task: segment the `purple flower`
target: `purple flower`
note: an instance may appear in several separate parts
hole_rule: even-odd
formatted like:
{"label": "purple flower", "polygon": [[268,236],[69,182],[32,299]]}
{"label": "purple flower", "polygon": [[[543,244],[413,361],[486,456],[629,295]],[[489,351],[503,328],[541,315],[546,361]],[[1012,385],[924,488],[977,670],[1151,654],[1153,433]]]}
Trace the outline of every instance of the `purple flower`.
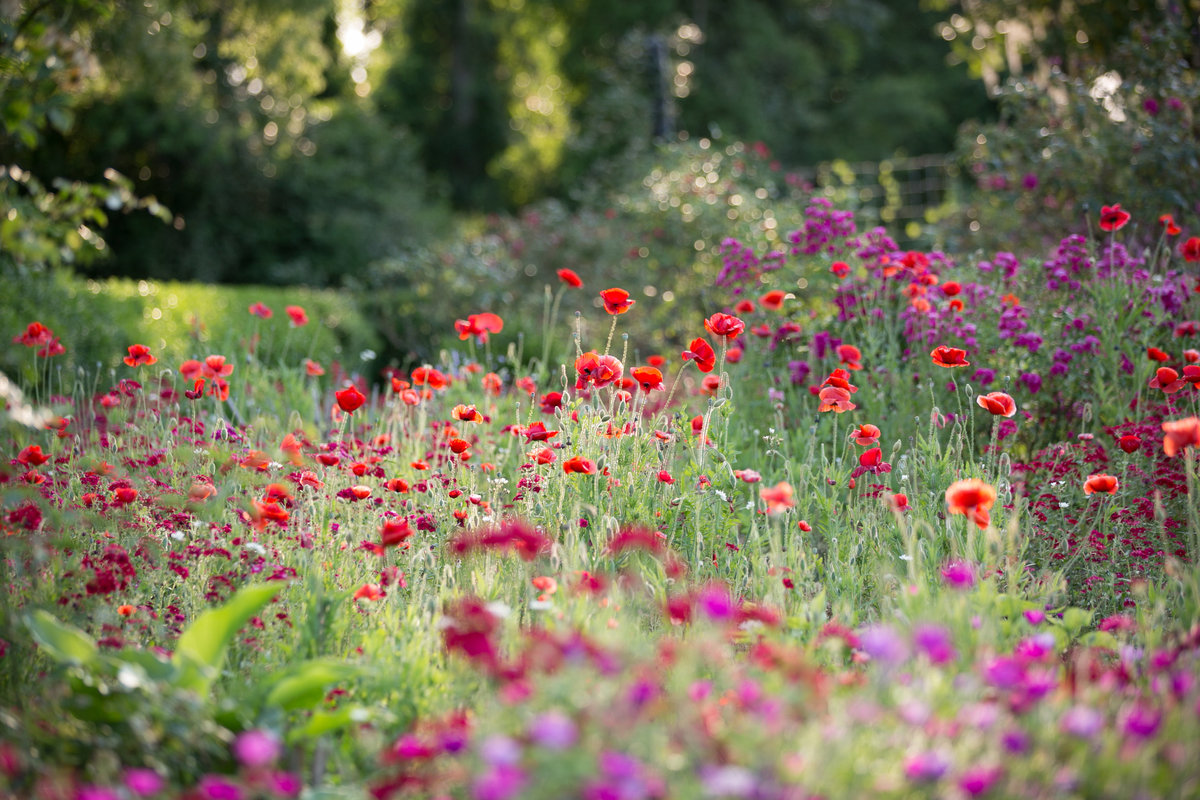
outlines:
{"label": "purple flower", "polygon": [[273,794],[285,797],[294,797],[298,795],[303,787],[299,777],[291,773],[281,771],[273,773],[270,777],[270,788]]}
{"label": "purple flower", "polygon": [[578,737],[577,727],[571,718],[561,711],[551,710],[534,718],[529,728],[530,739],[537,745],[553,750],[565,750],[574,745]]}
{"label": "purple flower", "polygon": [[526,782],[526,774],[519,768],[509,764],[501,764],[493,767],[488,771],[478,777],[472,785],[472,796],[477,800],[506,800],[518,796]]}
{"label": "purple flower", "polygon": [[1161,711],[1140,703],[1135,703],[1123,716],[1122,729],[1125,734],[1133,738],[1144,739],[1152,738],[1157,732],[1161,722]]}
{"label": "purple flower", "polygon": [[1042,385],[1042,378],[1037,373],[1027,372],[1020,375],[1019,380],[1023,383],[1030,394],[1037,394]]}
{"label": "purple flower", "polygon": [[700,775],[704,788],[704,792],[706,796],[737,798],[747,798],[754,797],[758,782],[753,772],[743,767],[728,765],[704,766],[700,771]]}
{"label": "purple flower", "polygon": [[949,766],[947,760],[936,752],[926,751],[909,757],[905,762],[904,771],[907,778],[911,781],[921,783],[934,782],[941,778],[946,772]]}
{"label": "purple flower", "polygon": [[1001,767],[985,767],[980,766],[967,769],[959,779],[959,786],[969,797],[977,797],[990,791],[1001,778],[1003,774]]}
{"label": "purple flower", "polygon": [[123,777],[125,785],[131,794],[140,797],[147,797],[158,793],[164,787],[164,780],[156,771],[148,768],[131,768],[126,770]]}
{"label": "purple flower", "polygon": [[934,665],[940,665],[953,661],[958,657],[949,631],[943,627],[930,624],[916,626],[913,632],[914,643]]}
{"label": "purple flower", "polygon": [[874,625],[862,629],[859,633],[860,649],[870,655],[873,660],[889,667],[893,667],[904,663],[910,655],[908,645],[900,635],[892,628],[886,625]]}
{"label": "purple flower", "polygon": [[984,677],[987,683],[997,688],[1007,690],[1015,689],[1021,686],[1025,679],[1025,669],[1018,659],[1012,656],[999,656],[988,662],[984,669]]}
{"label": "purple flower", "polygon": [[202,777],[197,787],[202,797],[212,800],[241,800],[243,792],[241,787],[224,776],[210,774]]}
{"label": "purple flower", "polygon": [[510,737],[498,734],[487,737],[480,745],[480,755],[484,762],[493,766],[517,764],[521,758],[521,748],[519,743]]}
{"label": "purple flower", "polygon": [[710,584],[700,594],[698,598],[698,605],[708,617],[714,620],[724,620],[730,618],[734,612],[734,604],[727,590],[719,584]]}
{"label": "purple flower", "polygon": [[1066,733],[1079,738],[1090,739],[1100,732],[1104,723],[1104,717],[1099,711],[1085,706],[1074,706],[1063,714],[1060,720],[1060,728]]}
{"label": "purple flower", "polygon": [[1028,750],[1030,743],[1030,738],[1025,732],[1019,729],[1013,729],[1004,733],[1001,738],[1002,744],[1006,751],[1013,754],[1020,754],[1024,753]]}
{"label": "purple flower", "polygon": [[1036,626],[1045,621],[1046,617],[1044,611],[1037,609],[1029,609],[1024,612],[1024,618],[1032,625]]}
{"label": "purple flower", "polygon": [[235,756],[242,766],[250,768],[262,767],[274,763],[279,756],[282,749],[277,738],[269,732],[257,729],[253,729],[239,734],[235,741],[233,748]]}
{"label": "purple flower", "polygon": [[970,562],[959,560],[949,562],[942,568],[941,573],[943,583],[952,588],[960,590],[967,590],[975,586],[975,568]]}

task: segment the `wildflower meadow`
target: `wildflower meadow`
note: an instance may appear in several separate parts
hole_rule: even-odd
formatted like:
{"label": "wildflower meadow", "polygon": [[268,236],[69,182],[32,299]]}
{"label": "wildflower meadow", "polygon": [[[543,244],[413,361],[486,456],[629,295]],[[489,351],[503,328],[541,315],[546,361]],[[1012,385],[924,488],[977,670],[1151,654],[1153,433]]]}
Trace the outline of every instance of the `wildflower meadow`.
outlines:
{"label": "wildflower meadow", "polygon": [[462,308],[437,358],[399,370],[319,348],[327,321],[284,292],[248,305],[231,328],[123,344],[107,366],[58,367],[89,336],[32,308],[9,335],[0,478],[0,790],[5,796],[71,800],[311,798],[415,798],[643,800],[654,798],[1186,798],[1200,796],[1200,512],[1196,466],[1200,437],[1200,237],[1158,209],[1104,205],[1043,251],[958,253],[909,249],[821,197],[805,206],[792,230],[742,226],[695,245],[711,256],[694,298],[676,298],[670,331],[660,324],[663,300],[633,284],[613,285],[600,262],[558,268],[546,283],[536,346],[512,332],[538,327],[539,315],[497,303]]}

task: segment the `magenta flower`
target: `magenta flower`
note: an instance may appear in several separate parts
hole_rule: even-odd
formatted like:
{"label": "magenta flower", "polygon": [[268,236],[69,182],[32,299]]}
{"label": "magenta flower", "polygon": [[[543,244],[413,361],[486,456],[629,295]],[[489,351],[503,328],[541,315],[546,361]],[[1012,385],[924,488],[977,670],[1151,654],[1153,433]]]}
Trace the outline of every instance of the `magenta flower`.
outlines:
{"label": "magenta flower", "polygon": [[561,711],[552,710],[535,717],[530,726],[529,731],[530,739],[537,745],[553,750],[565,750],[574,745],[578,737],[577,727],[571,718]]}
{"label": "magenta flower", "polygon": [[239,734],[233,746],[234,753],[239,763],[244,767],[253,768],[267,766],[275,762],[281,751],[280,743],[274,735],[266,731],[253,729]]}
{"label": "magenta flower", "polygon": [[144,768],[131,768],[124,771],[124,784],[131,794],[138,797],[147,797],[158,793],[164,787],[164,780],[155,770]]}
{"label": "magenta flower", "polygon": [[942,569],[941,574],[943,583],[952,588],[960,590],[969,590],[975,585],[975,568],[970,562],[959,560],[947,563]]}
{"label": "magenta flower", "polygon": [[916,626],[913,632],[914,645],[935,665],[941,665],[957,659],[957,653],[953,645],[951,634],[945,628],[930,624]]}
{"label": "magenta flower", "polygon": [[925,783],[937,781],[946,773],[949,765],[946,759],[938,753],[931,751],[926,751],[909,757],[905,762],[904,767],[905,776],[912,782]]}

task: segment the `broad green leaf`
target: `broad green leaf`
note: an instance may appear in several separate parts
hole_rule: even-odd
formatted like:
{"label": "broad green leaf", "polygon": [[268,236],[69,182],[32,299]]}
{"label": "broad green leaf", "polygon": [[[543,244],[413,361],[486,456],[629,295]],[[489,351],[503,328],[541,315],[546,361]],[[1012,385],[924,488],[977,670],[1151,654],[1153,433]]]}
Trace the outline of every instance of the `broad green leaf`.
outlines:
{"label": "broad green leaf", "polygon": [[1062,624],[1065,629],[1075,635],[1091,622],[1094,613],[1083,608],[1069,607],[1064,611],[1062,619]]}
{"label": "broad green leaf", "polygon": [[323,735],[343,728],[355,723],[367,721],[371,716],[370,710],[360,706],[351,706],[332,711],[316,711],[304,725],[290,731],[287,738],[289,744],[293,744],[304,739],[316,738]]}
{"label": "broad green leaf", "polygon": [[351,677],[358,672],[357,667],[340,662],[325,659],[308,661],[295,667],[273,686],[266,697],[265,704],[270,707],[276,707],[289,711],[314,707],[323,700],[330,685]]}
{"label": "broad green leaf", "polygon": [[269,583],[247,587],[239,591],[223,606],[207,611],[194,621],[179,638],[172,661],[180,670],[176,683],[180,688],[189,689],[202,694],[206,693],[224,661],[229,644],[240,629],[272,599],[282,588],[280,584]]}
{"label": "broad green leaf", "polygon": [[97,645],[87,634],[75,627],[65,624],[49,613],[43,610],[36,610],[27,617],[26,622],[39,646],[50,656],[61,663],[86,665],[94,661],[98,653]]}

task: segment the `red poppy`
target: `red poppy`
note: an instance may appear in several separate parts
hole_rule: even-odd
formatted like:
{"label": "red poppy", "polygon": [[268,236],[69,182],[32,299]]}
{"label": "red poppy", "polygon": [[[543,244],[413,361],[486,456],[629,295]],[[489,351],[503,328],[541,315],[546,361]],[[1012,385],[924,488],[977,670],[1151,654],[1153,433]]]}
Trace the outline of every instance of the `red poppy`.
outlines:
{"label": "red poppy", "polygon": [[563,406],[563,398],[561,392],[548,392],[540,398],[539,403],[541,413],[552,414]]}
{"label": "red poppy", "polygon": [[824,386],[819,392],[820,403],[818,412],[834,411],[840,414],[858,407],[850,400],[850,392],[837,386]]}
{"label": "red poppy", "polygon": [[466,340],[473,336],[481,343],[487,342],[490,333],[501,333],[504,324],[502,318],[491,312],[469,315],[467,320],[456,320],[454,324],[455,329],[459,334],[461,340]]}
{"label": "red poppy", "polygon": [[527,442],[539,442],[546,441],[558,435],[559,431],[550,431],[546,429],[544,423],[539,421],[531,424],[522,430],[522,435],[526,438]]}
{"label": "red poppy", "polygon": [[955,312],[963,310],[964,304],[961,299],[955,298],[948,303],[948,307],[951,311],[955,311]]}
{"label": "red poppy", "polygon": [[492,396],[498,396],[502,390],[502,380],[498,374],[493,372],[488,372],[481,380],[481,385],[485,394]]}
{"label": "red poppy", "polygon": [[410,528],[406,518],[388,519],[383,524],[380,531],[381,545],[384,547],[390,547],[399,545],[412,536],[414,532]]}
{"label": "red poppy", "polygon": [[532,460],[538,464],[545,464],[554,463],[556,456],[552,449],[547,447],[531,452],[527,454]]}
{"label": "red poppy", "polygon": [[1147,348],[1147,355],[1150,360],[1161,362],[1165,362],[1171,358],[1166,352],[1154,347]]}
{"label": "red poppy", "polygon": [[126,365],[131,367],[143,365],[152,365],[157,362],[157,358],[152,354],[147,346],[142,344],[134,344],[127,347],[129,354],[123,360]]}
{"label": "red poppy", "polygon": [[666,358],[662,355],[654,354],[647,357],[647,364],[652,367],[659,368],[663,366],[666,362]]}
{"label": "red poppy", "polygon": [[306,374],[311,377],[317,377],[325,374],[324,368],[318,363],[309,358],[306,358],[304,363]]}
{"label": "red poppy", "polygon": [[1200,447],[1200,418],[1193,416],[1185,419],[1165,421],[1161,424],[1165,435],[1163,445],[1164,452],[1170,458],[1188,447]]}
{"label": "red poppy", "polygon": [[1100,473],[1090,475],[1085,481],[1083,487],[1085,495],[1090,495],[1094,493],[1102,493],[1115,494],[1119,487],[1119,480],[1114,476]]}
{"label": "red poppy", "polygon": [[716,336],[723,336],[728,340],[732,340],[743,333],[745,329],[745,324],[740,318],[719,312],[714,314],[704,321],[704,326],[708,332]]}
{"label": "red poppy", "polygon": [[1016,408],[1014,399],[1006,393],[997,391],[976,397],[977,404],[988,411],[995,416],[1012,417],[1016,412]]}
{"label": "red poppy", "polygon": [[1159,219],[1160,224],[1164,227],[1166,235],[1171,236],[1179,235],[1182,232],[1171,214],[1162,214]]}
{"label": "red poppy", "polygon": [[957,481],[948,488],[945,495],[949,513],[967,515],[981,529],[986,528],[990,521],[990,510],[995,503],[997,497],[995,488],[979,479],[966,479]]}
{"label": "red poppy", "polygon": [[557,276],[562,283],[572,288],[582,288],[582,280],[578,274],[569,268],[561,268],[556,271]]}
{"label": "red poppy", "polygon": [[307,314],[304,308],[296,305],[289,305],[284,309],[290,320],[291,326],[298,327],[306,325],[309,321]]}
{"label": "red poppy", "polygon": [[594,350],[580,355],[575,362],[575,366],[578,376],[576,384],[576,389],[581,389],[590,384],[599,389],[621,380],[623,373],[623,365],[615,356],[607,355],[598,355]]}
{"label": "red poppy", "polygon": [[1200,366],[1193,364],[1188,364],[1183,367],[1183,373],[1181,377],[1183,380],[1196,386],[1200,386]]}
{"label": "red poppy", "polygon": [[940,345],[931,352],[931,357],[935,365],[948,368],[969,366],[970,362],[966,360],[966,351],[962,349]]}
{"label": "red poppy", "polygon": [[353,595],[354,600],[361,600],[376,601],[382,598],[384,595],[378,584],[370,583],[364,583]]}
{"label": "red poppy", "polygon": [[596,462],[578,455],[568,459],[563,462],[563,471],[568,474],[575,473],[589,475],[596,473]]}
{"label": "red poppy", "polygon": [[1127,434],[1120,437],[1117,442],[1118,446],[1126,453],[1132,453],[1140,449],[1141,441],[1138,436],[1131,434]]}
{"label": "red poppy", "polygon": [[1193,320],[1177,323],[1173,332],[1175,338],[1182,338],[1192,336],[1196,336],[1200,331],[1200,322]]}
{"label": "red poppy", "polygon": [[675,481],[674,477],[666,470],[660,470],[657,475],[659,482],[665,483],[669,485],[674,483]]}
{"label": "red poppy", "polygon": [[138,498],[138,490],[131,487],[119,487],[114,490],[112,498],[110,502],[113,507],[121,507],[132,503]]}
{"label": "red poppy", "polygon": [[860,349],[855,346],[847,344],[840,344],[836,349],[837,355],[843,367],[849,370],[862,370],[861,362],[862,356]]}
{"label": "red poppy", "polygon": [[361,407],[366,401],[366,396],[355,386],[351,385],[339,391],[335,392],[335,396],[337,404],[344,412],[351,413]]}
{"label": "red poppy", "polygon": [[755,305],[750,299],[742,299],[734,306],[734,310],[739,313],[748,314],[755,312]]}
{"label": "red poppy", "polygon": [[781,309],[784,301],[789,297],[788,293],[781,290],[772,290],[759,297],[759,303],[764,308],[773,311],[777,311]]}
{"label": "red poppy", "polygon": [[768,514],[777,514],[795,506],[794,491],[788,482],[781,482],[772,487],[762,487],[759,492],[761,498],[766,505]]}
{"label": "red poppy", "polygon": [[701,394],[711,397],[716,395],[721,386],[721,380],[718,375],[710,374],[702,378],[700,390]]}
{"label": "red poppy", "polygon": [[539,600],[543,600],[544,597],[556,593],[558,586],[557,582],[553,577],[547,576],[537,576],[530,581],[534,588],[543,593]]}
{"label": "red poppy", "polygon": [[250,314],[263,319],[270,319],[273,315],[273,310],[261,302],[255,302],[249,306],[248,310]]}
{"label": "red poppy", "polygon": [[864,447],[873,445],[878,443],[881,433],[880,429],[876,426],[868,423],[859,425],[856,430],[851,431],[850,436],[857,444]]}
{"label": "red poppy", "polygon": [[216,397],[222,402],[228,400],[230,389],[228,382],[219,376],[212,379],[212,384],[207,391],[208,395]]}
{"label": "red poppy", "polygon": [[647,392],[664,389],[662,381],[662,374],[658,369],[651,367],[636,367],[631,370],[632,376],[642,391]]}
{"label": "red poppy", "polygon": [[868,468],[873,468],[878,467],[883,464],[882,451],[880,447],[873,447],[860,454],[859,459],[860,466]]}
{"label": "red poppy", "polygon": [[941,289],[944,294],[949,297],[955,296],[961,293],[962,289],[961,284],[955,281],[947,281],[941,285]]}
{"label": "red poppy", "polygon": [[756,471],[752,469],[740,469],[738,470],[734,470],[734,476],[746,483],[756,483],[761,481],[761,475]]}
{"label": "red poppy", "polygon": [[1120,204],[1115,204],[1111,206],[1102,206],[1101,210],[1099,226],[1102,231],[1115,231],[1127,224],[1131,217],[1129,213],[1121,209]]}
{"label": "red poppy", "polygon": [[29,445],[20,451],[17,457],[18,463],[28,466],[39,466],[47,462],[50,457],[42,452],[40,445]]}
{"label": "red poppy", "polygon": [[458,404],[452,410],[452,417],[457,420],[476,423],[483,422],[483,417],[474,405],[468,405]]}
{"label": "red poppy", "polygon": [[1193,262],[1200,261],[1200,237],[1193,236],[1186,240],[1182,247],[1182,256],[1186,262]]}
{"label": "red poppy", "polygon": [[698,337],[689,344],[688,348],[681,353],[683,361],[694,360],[700,371],[704,373],[710,372],[714,369],[716,361],[716,355],[711,345],[702,337]]}
{"label": "red poppy", "polygon": [[839,278],[845,278],[848,274],[850,269],[848,263],[841,261],[835,261],[830,266],[830,272]]}
{"label": "red poppy", "polygon": [[732,347],[726,351],[726,361],[735,364],[740,362],[744,354],[744,350],[739,347]]}
{"label": "red poppy", "polygon": [[1186,385],[1186,381],[1181,380],[1177,371],[1169,367],[1159,367],[1156,371],[1155,375],[1148,383],[1149,387],[1161,389],[1165,394],[1173,394],[1177,392]]}
{"label": "red poppy", "polygon": [[611,315],[617,315],[625,313],[634,305],[636,301],[629,299],[629,294],[626,290],[618,288],[610,288],[600,292],[606,312]]}
{"label": "red poppy", "polygon": [[889,499],[889,503],[892,509],[899,511],[907,510],[909,506],[909,501],[907,495],[903,493],[894,493]]}
{"label": "red poppy", "polygon": [[65,349],[58,337],[52,337],[48,342],[37,350],[36,355],[42,358],[48,358],[65,353]]}
{"label": "red poppy", "polygon": [[822,382],[821,387],[831,386],[843,389],[849,393],[855,393],[858,391],[857,387],[849,383],[849,374],[845,369],[838,368],[833,370],[829,376]]}
{"label": "red poppy", "polygon": [[22,344],[27,347],[39,347],[48,344],[54,337],[53,332],[40,322],[35,321],[28,324],[24,332],[13,338],[13,343]]}
{"label": "red poppy", "polygon": [[203,362],[202,369],[205,375],[210,378],[225,377],[231,374],[234,368],[233,364],[226,363],[226,358],[221,355],[209,355]]}

